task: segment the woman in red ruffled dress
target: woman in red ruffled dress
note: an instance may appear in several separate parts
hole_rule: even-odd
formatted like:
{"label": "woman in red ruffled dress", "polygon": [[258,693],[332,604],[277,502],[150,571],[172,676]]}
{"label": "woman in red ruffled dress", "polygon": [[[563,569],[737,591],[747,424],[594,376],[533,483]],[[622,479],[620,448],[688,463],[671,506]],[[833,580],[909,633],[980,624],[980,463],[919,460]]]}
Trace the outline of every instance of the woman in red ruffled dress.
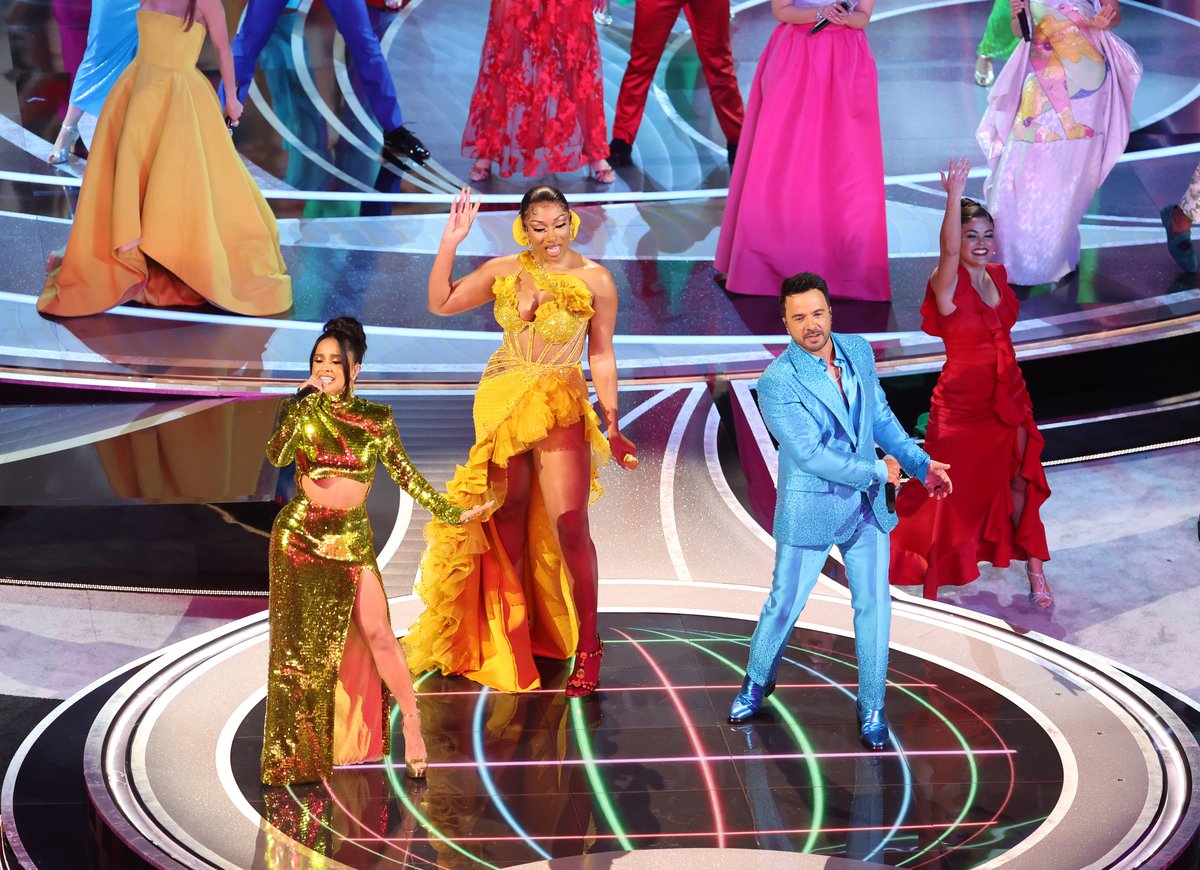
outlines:
{"label": "woman in red ruffled dress", "polygon": [[1005,568],[1013,558],[1026,561],[1032,603],[1046,609],[1055,603],[1042,567],[1049,556],[1039,509],[1051,493],[1040,459],[1045,443],[1034,422],[1031,402],[1017,362],[1010,334],[1019,306],[1002,265],[988,262],[995,250],[993,218],[975,201],[961,198],[971,165],[962,158],[941,175],[948,200],[941,231],[941,256],[928,284],[922,310],[924,332],[944,338],[947,359],[933,394],[925,449],[954,468],[955,492],[948,500],[928,500],[920,483],[903,487],[896,506],[901,519],[891,538],[891,583],[898,585],[923,585],[925,598],[935,599],[939,585],[964,585],[979,576],[978,561]]}
{"label": "woman in red ruffled dress", "polygon": [[526,0],[492,0],[488,28],[462,146],[463,155],[475,159],[468,178],[475,183],[489,178],[494,162],[503,178],[519,172],[529,177],[575,170],[587,164],[594,181],[610,185],[616,177],[606,158],[609,150],[604,106],[600,51],[593,11],[603,0],[564,0],[554,3],[531,3]]}

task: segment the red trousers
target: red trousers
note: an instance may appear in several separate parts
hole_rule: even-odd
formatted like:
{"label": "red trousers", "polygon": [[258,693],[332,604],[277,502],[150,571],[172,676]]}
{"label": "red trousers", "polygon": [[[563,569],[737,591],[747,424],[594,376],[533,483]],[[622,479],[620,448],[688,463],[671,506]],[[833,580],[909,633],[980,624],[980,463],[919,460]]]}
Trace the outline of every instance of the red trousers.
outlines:
{"label": "red trousers", "polygon": [[730,0],[636,0],[634,28],[629,63],[623,77],[613,127],[613,137],[633,143],[640,124],[650,86],[673,26],[682,7],[692,30],[693,37],[720,127],[729,143],[738,142],[744,118],[744,105],[735,74],[730,43]]}

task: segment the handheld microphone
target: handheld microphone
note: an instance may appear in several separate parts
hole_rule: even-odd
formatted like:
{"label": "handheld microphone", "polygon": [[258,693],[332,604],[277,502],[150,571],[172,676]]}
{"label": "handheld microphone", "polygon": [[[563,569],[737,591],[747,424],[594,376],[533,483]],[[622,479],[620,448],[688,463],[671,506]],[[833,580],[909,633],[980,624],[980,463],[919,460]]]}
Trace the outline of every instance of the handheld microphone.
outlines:
{"label": "handheld microphone", "polygon": [[1031,42],[1031,29],[1027,11],[1021,10],[1017,16],[1023,40],[1027,42]]}
{"label": "handheld microphone", "polygon": [[295,395],[295,400],[298,401],[303,399],[310,395],[318,392],[317,388],[307,384],[297,391]]}
{"label": "handheld microphone", "polygon": [[[897,485],[889,482],[885,484],[885,494],[886,508],[889,514],[896,514],[896,501],[898,489]],[[902,470],[900,476],[900,485],[902,486],[909,478]]]}
{"label": "handheld microphone", "polygon": [[[818,19],[815,25],[809,30],[808,35],[812,36],[818,33],[830,24],[829,20],[823,17]],[[839,0],[837,5],[847,12],[853,10],[853,5],[847,0]]]}

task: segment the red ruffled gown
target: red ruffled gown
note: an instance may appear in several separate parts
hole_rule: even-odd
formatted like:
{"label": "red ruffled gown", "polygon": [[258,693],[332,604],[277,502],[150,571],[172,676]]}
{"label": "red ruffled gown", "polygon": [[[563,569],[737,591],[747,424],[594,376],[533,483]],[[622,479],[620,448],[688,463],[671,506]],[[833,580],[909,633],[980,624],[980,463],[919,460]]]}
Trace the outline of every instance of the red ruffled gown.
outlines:
{"label": "red ruffled gown", "polygon": [[[933,393],[925,449],[936,460],[949,463],[954,493],[942,500],[928,499],[921,481],[913,480],[903,487],[896,502],[900,523],[891,535],[890,582],[897,585],[923,585],[925,598],[935,599],[939,585],[965,585],[979,576],[978,562],[984,561],[1006,568],[1012,559],[1049,558],[1040,508],[1051,492],[1040,460],[1045,442],[1034,422],[1030,398],[1009,335],[1020,308],[1002,265],[990,264],[986,267],[1001,296],[995,309],[987,306],[973,287],[967,269],[960,267],[954,296],[955,312],[941,316],[929,285],[922,307],[924,332],[944,339],[947,359]],[[1015,528],[1012,518],[1011,482],[1019,475],[1026,480],[1026,503]],[[1027,433],[1027,445],[1023,455],[1018,450],[1018,431]]]}
{"label": "red ruffled gown", "polygon": [[586,0],[564,0],[554,3],[530,3],[526,0],[492,0],[488,28],[462,146],[462,155],[474,159],[485,158],[499,163],[499,175],[507,177],[519,172],[526,176],[570,171],[607,157],[608,149],[599,45],[592,4]]}

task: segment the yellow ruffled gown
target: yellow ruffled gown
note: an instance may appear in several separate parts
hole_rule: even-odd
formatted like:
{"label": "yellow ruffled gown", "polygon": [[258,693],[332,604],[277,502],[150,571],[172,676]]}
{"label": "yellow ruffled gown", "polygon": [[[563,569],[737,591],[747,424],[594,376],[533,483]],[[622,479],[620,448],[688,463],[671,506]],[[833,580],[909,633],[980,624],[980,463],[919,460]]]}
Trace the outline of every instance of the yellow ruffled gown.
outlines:
{"label": "yellow ruffled gown", "polygon": [[[427,608],[402,642],[413,671],[439,670],[446,674],[459,674],[500,691],[519,692],[541,687],[534,656],[567,659],[575,653],[579,629],[569,579],[535,479],[531,496],[525,552],[525,576],[517,578],[491,521],[454,526],[436,519],[428,523],[418,591]],[[529,450],[554,428],[583,421],[590,452],[593,503],[601,493],[597,468],[609,460],[610,449],[593,408],[580,361],[592,312],[590,291],[582,280],[570,275],[545,273],[524,251],[518,272],[498,278],[493,285],[495,317],[504,331],[501,347],[490,357],[473,402],[476,443],[446,488],[451,502],[467,509],[493,498],[502,503],[505,492],[489,488],[489,465],[506,468],[511,458]],[[554,298],[539,305],[533,322],[521,319],[515,295],[521,271],[530,274],[539,291],[552,293]]]}
{"label": "yellow ruffled gown", "polygon": [[213,86],[195,67],[206,33],[199,23],[185,31],[182,18],[160,12],[138,10],[138,54],[112,88],[99,117],[70,236],[61,267],[49,275],[37,305],[39,312],[59,316],[79,316],[97,313],[129,301],[159,306],[212,304],[239,314],[268,315],[287,311],[292,305],[291,283],[281,254],[274,216],[232,145]]}

